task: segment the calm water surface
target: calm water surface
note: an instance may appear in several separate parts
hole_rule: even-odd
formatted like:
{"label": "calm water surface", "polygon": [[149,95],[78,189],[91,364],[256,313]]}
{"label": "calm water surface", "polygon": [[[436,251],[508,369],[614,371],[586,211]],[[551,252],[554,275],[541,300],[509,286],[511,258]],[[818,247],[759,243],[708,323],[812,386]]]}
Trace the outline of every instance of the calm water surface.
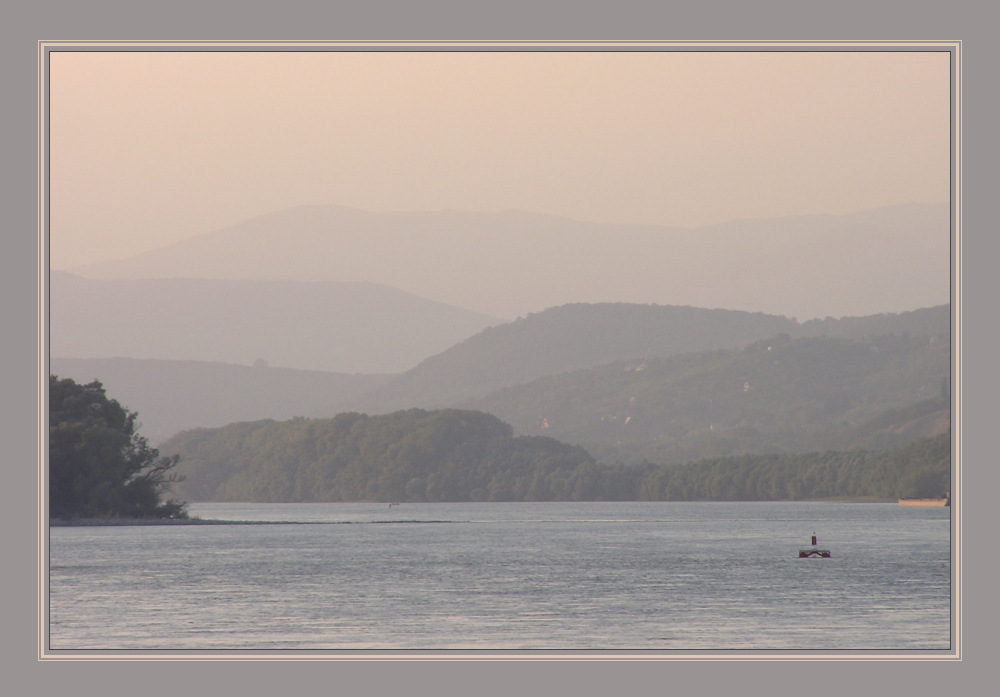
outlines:
{"label": "calm water surface", "polygon": [[[394,649],[703,650],[756,649],[833,651],[949,649],[951,627],[950,508],[903,508],[891,504],[780,503],[481,503],[451,504],[191,504],[190,511],[201,518],[282,522],[269,525],[63,527],[50,530],[49,649]],[[797,559],[814,531],[831,559]]]}

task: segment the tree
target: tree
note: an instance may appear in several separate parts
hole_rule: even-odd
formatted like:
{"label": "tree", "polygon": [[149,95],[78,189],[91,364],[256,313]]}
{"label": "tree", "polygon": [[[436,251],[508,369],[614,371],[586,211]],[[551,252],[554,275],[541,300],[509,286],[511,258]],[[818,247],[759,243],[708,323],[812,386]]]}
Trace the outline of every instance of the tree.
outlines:
{"label": "tree", "polygon": [[51,374],[49,389],[49,500],[51,517],[68,519],[86,517],[163,518],[186,518],[185,503],[169,500],[164,503],[160,499],[181,477],[174,471],[180,456],[161,457],[136,430],[137,413],[128,411],[116,400],[108,398],[102,384],[97,381],[84,385]]}

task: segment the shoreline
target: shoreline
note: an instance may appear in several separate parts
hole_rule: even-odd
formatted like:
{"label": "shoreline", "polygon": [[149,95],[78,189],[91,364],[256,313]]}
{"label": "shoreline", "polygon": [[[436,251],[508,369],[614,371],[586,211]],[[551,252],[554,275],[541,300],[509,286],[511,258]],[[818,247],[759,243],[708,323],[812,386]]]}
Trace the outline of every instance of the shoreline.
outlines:
{"label": "shoreline", "polygon": [[80,519],[53,519],[49,521],[49,527],[133,526],[221,525],[253,525],[276,524],[286,521],[235,521],[193,518],[189,519],[128,519],[120,518],[116,519],[82,518]]}
{"label": "shoreline", "polygon": [[[184,519],[151,519],[106,518],[52,519],[48,523],[49,527],[104,527],[127,526],[195,526],[218,525],[283,525],[320,524],[324,525],[337,524],[356,524],[362,521],[294,521],[283,520],[271,521],[204,519],[195,517]],[[777,501],[780,502],[809,503],[852,503],[867,504],[874,503],[897,504],[896,500],[869,498],[828,498],[800,501]],[[363,521],[367,524],[378,523],[391,524],[414,523],[442,523],[455,521],[433,520],[411,520],[400,520]],[[755,501],[696,501],[693,503],[755,503]],[[760,503],[775,503],[775,501],[760,501]],[[672,503],[690,503],[683,501],[675,501]]]}
{"label": "shoreline", "polygon": [[57,519],[49,521],[49,527],[113,527],[136,526],[191,526],[214,525],[359,525],[382,524],[396,525],[401,524],[436,524],[462,522],[468,521],[436,520],[383,520],[361,521],[302,521],[288,520],[266,521],[203,519],[83,519],[67,520]]}

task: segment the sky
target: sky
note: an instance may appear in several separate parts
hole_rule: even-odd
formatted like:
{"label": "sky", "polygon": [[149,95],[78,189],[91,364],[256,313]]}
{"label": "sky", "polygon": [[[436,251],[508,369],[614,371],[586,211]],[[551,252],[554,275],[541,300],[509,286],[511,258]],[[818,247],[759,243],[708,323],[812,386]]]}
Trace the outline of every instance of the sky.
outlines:
{"label": "sky", "polygon": [[460,210],[479,211],[522,210],[588,221],[694,227],[742,219],[853,212],[900,203],[948,201],[950,183],[949,56],[948,52],[548,51],[379,52],[368,49],[349,52],[57,51],[50,53],[50,263],[53,270],[126,257],[275,211],[306,204],[336,204],[375,211]]}

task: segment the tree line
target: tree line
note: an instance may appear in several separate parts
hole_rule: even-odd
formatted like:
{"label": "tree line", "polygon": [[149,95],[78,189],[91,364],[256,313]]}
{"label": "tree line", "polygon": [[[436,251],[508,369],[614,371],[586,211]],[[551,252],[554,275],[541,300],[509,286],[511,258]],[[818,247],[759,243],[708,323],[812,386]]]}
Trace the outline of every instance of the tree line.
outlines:
{"label": "tree line", "polygon": [[636,498],[643,500],[779,500],[943,498],[950,493],[951,470],[951,440],[949,432],[887,450],[856,450],[798,454],[761,454],[730,457],[671,466],[654,467],[640,479]]}
{"label": "tree line", "polygon": [[286,422],[262,421],[181,432],[163,446],[182,455],[183,493],[189,500],[266,501],[409,501],[740,500],[804,500],[833,498],[884,499],[944,496],[950,489],[951,433],[893,448],[778,454],[747,454],[672,465],[656,463],[600,464],[585,450],[542,436],[514,436],[511,426],[483,412],[452,409],[429,411],[413,409],[380,416],[346,413],[331,419],[294,419]]}

